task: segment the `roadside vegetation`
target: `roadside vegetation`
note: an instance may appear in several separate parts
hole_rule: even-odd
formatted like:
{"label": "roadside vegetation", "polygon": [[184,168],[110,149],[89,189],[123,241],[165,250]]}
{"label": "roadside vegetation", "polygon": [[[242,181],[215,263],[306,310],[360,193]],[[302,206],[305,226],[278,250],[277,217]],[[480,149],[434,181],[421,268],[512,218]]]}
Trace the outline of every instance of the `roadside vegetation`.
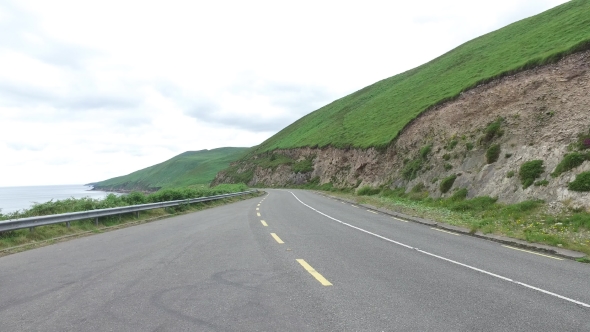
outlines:
{"label": "roadside vegetation", "polygon": [[[99,227],[95,225],[94,219],[72,221],[69,229],[64,223],[37,227],[31,232],[27,229],[5,232],[0,232],[0,257],[3,253],[3,249],[19,246],[10,252],[20,251],[39,245],[51,243],[69,237],[94,233],[99,233],[114,228],[124,227],[135,224],[142,223],[180,214],[193,212],[253,197],[257,194],[235,197],[214,201],[182,205],[174,207],[144,211],[139,212],[139,218],[133,213],[99,218]],[[140,192],[135,192],[125,195],[117,195],[111,194],[103,199],[82,198],[61,200],[35,204],[30,209],[6,214],[0,214],[0,220],[4,220],[29,217],[90,210],[185,199],[202,197],[249,190],[246,185],[240,184],[225,184],[212,188],[192,188],[170,189],[163,190],[147,195]]]}
{"label": "roadside vegetation", "polygon": [[[463,91],[497,78],[541,65],[554,62],[566,55],[590,48],[590,2],[585,0],[573,0],[540,14],[517,22],[472,40],[433,60],[416,68],[373,84],[329,104],[295,122],[251,151],[250,156],[268,151],[301,147],[316,147],[333,146],[337,148],[368,147],[384,148],[394,139],[406,125],[421,113],[433,106],[457,97]],[[498,148],[492,148],[489,156],[491,161],[497,156]]]}
{"label": "roadside vegetation", "polygon": [[546,204],[539,200],[532,200],[514,204],[504,204],[497,202],[496,198],[484,196],[467,199],[467,190],[463,188],[455,190],[449,198],[430,198],[428,192],[423,191],[424,186],[418,185],[407,193],[405,188],[399,188],[394,190],[366,187],[359,188],[356,193],[351,190],[337,190],[331,187],[330,194],[344,198],[350,199],[362,204],[367,204],[414,216],[434,220],[452,225],[468,228],[472,232],[478,232],[501,235],[533,242],[557,246],[590,254],[590,213],[579,210],[570,210],[557,215],[550,215],[546,213]]}
{"label": "roadside vegetation", "polygon": [[77,199],[73,198],[42,203],[35,203],[32,207],[28,209],[5,214],[0,214],[0,220],[4,220],[47,215],[102,209],[134,205],[169,201],[210,196],[249,190],[247,186],[243,184],[222,184],[212,188],[192,187],[169,189],[165,189],[149,194],[145,194],[141,192],[134,192],[124,195],[120,195],[110,194],[106,197],[102,199],[94,199],[87,197]]}

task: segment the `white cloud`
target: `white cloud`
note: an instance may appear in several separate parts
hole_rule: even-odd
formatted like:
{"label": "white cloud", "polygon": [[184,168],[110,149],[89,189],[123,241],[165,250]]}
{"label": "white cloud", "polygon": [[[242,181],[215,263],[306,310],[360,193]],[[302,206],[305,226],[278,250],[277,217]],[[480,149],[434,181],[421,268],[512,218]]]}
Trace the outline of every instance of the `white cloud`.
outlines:
{"label": "white cloud", "polygon": [[422,64],[468,40],[564,2],[560,0],[532,1],[521,0],[486,2],[461,0],[408,2],[396,1],[301,1],[288,3],[275,1],[118,1],[19,0],[0,2],[0,175],[0,186],[75,183],[86,183],[125,174],[165,160],[185,151],[226,146],[254,146],[302,116],[334,100],[374,82]]}

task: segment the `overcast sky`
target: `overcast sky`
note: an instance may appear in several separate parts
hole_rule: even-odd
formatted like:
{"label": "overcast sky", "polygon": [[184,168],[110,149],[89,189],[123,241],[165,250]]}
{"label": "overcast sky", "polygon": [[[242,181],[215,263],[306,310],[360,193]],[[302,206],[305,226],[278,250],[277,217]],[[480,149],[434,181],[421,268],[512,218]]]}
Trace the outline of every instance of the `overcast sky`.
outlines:
{"label": "overcast sky", "polygon": [[125,174],[161,162],[185,151],[231,146],[255,146],[304,115],[334,100],[370,84],[420,65],[473,38],[566,2],[562,0],[507,0],[485,1],[462,0],[384,1],[257,1],[176,1],[0,0],[0,186],[83,184]]}

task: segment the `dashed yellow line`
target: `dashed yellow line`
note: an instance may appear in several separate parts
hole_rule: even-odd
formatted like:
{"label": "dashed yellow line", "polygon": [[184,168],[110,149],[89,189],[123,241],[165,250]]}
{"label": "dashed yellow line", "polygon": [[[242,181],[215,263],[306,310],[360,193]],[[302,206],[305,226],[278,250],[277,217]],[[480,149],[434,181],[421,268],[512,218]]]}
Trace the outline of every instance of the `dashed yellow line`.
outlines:
{"label": "dashed yellow line", "polygon": [[516,250],[533,254],[545,257],[550,258],[557,260],[563,260],[562,258],[554,257],[555,256],[546,255],[539,253],[527,250],[522,249],[509,246],[505,245],[501,245],[504,247],[511,249]]}
{"label": "dashed yellow line", "polygon": [[256,210],[259,211],[259,207],[257,207]]}
{"label": "dashed yellow line", "polygon": [[460,236],[459,234],[452,232],[451,232],[444,230],[436,228],[430,228],[437,231],[442,232],[449,234],[455,235],[456,236]]}
{"label": "dashed yellow line", "polygon": [[379,214],[377,212],[370,210],[366,210],[369,212],[376,214]]}
{"label": "dashed yellow line", "polygon": [[271,233],[271,236],[280,244],[284,244],[284,243],[275,233]]}
{"label": "dashed yellow line", "polygon": [[351,204],[351,206],[356,207],[354,208],[358,208],[359,207]]}
{"label": "dashed yellow line", "polygon": [[332,284],[319,273],[308,264],[305,260],[301,259],[296,259],[299,264],[324,286],[332,286]]}
{"label": "dashed yellow line", "polygon": [[407,223],[408,221],[401,219],[393,217],[390,219],[398,220],[396,221],[401,221]]}
{"label": "dashed yellow line", "polygon": [[266,227],[269,225],[264,221],[266,220],[261,220],[262,225]]}
{"label": "dashed yellow line", "polygon": [[260,217],[262,215],[258,212],[257,211],[257,216]]}

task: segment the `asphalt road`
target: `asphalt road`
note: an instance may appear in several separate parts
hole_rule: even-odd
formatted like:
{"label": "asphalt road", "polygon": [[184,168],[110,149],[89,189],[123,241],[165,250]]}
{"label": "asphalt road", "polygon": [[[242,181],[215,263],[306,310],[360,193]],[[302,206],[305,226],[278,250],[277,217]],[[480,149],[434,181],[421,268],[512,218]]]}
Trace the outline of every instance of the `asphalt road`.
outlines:
{"label": "asphalt road", "polygon": [[297,190],[270,190],[268,195],[212,209],[61,243],[0,258],[0,331],[414,331],[590,331],[590,265],[505,247],[497,243],[429,228],[423,225],[405,222],[309,192]]}

